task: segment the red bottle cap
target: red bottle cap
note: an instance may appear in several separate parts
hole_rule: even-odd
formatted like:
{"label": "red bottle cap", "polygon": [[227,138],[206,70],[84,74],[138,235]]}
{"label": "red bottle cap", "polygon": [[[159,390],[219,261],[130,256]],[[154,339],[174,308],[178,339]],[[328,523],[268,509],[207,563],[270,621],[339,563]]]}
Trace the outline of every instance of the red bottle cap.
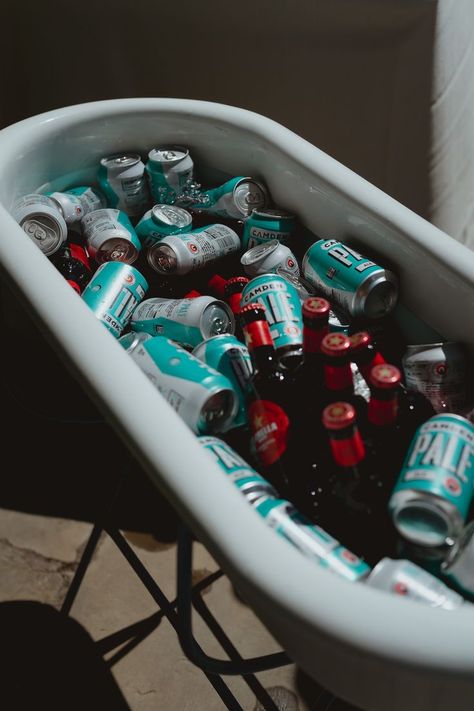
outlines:
{"label": "red bottle cap", "polygon": [[223,298],[225,294],[225,287],[228,281],[221,276],[216,274],[211,277],[208,282],[208,285],[215,294],[221,298]]}
{"label": "red bottle cap", "polygon": [[396,366],[389,364],[379,364],[372,367],[370,373],[370,384],[377,388],[384,389],[391,389],[396,388],[401,381],[401,372]]}
{"label": "red bottle cap", "polygon": [[324,354],[335,357],[339,357],[348,354],[351,346],[351,343],[348,337],[341,333],[337,332],[326,334],[321,343],[321,350]]}
{"label": "red bottle cap", "polygon": [[81,289],[79,285],[74,281],[71,280],[67,280],[67,282],[80,296],[81,294]]}
{"label": "red bottle cap", "polygon": [[358,352],[363,350],[372,343],[372,338],[370,334],[366,331],[363,331],[353,334],[349,337],[351,344],[351,350],[354,352]]}
{"label": "red bottle cap", "polygon": [[202,296],[201,292],[198,291],[193,289],[185,294],[183,298],[192,299]]}
{"label": "red bottle cap", "polygon": [[229,296],[229,295],[241,292],[246,285],[249,281],[248,277],[242,276],[237,276],[229,279],[226,283],[224,289],[225,295]]}
{"label": "red bottle cap", "polygon": [[305,299],[302,306],[303,317],[305,317],[312,320],[321,319],[327,320],[329,316],[330,306],[329,302],[326,299],[318,297],[310,297]]}
{"label": "red bottle cap", "polygon": [[324,408],[322,418],[325,428],[333,431],[337,431],[352,426],[355,421],[356,415],[354,407],[350,403],[344,402],[335,402]]}

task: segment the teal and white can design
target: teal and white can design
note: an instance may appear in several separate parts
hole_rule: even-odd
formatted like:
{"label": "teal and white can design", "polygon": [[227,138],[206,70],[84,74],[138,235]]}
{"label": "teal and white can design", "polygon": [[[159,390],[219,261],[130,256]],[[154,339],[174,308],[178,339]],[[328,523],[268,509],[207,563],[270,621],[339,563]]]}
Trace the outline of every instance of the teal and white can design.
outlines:
{"label": "teal and white can design", "polygon": [[233,335],[217,335],[202,342],[193,349],[193,354],[211,367],[225,375],[233,385],[239,402],[239,409],[233,424],[234,428],[244,425],[248,422],[248,416],[246,402],[246,394],[253,371],[250,355],[246,346]]}
{"label": "teal and white can design", "polygon": [[148,283],[138,270],[129,265],[118,262],[106,262],[98,269],[82,294],[82,298],[96,316],[114,336],[118,338],[130,320],[134,309],[143,298],[148,288]]}
{"label": "teal and white can design", "polygon": [[84,236],[86,240],[90,256],[99,263],[110,261],[118,261],[131,264],[137,259],[141,246],[140,242],[128,216],[123,211],[107,208],[94,211],[86,215],[81,222]]}
{"label": "teal and white can design", "polygon": [[217,300],[211,296],[201,296],[196,298],[174,299],[158,298],[146,299],[135,311],[132,318],[132,329],[136,331],[144,331],[154,335],[163,335],[177,342],[184,347],[193,348],[204,340],[220,334],[233,333],[235,326],[235,320],[231,309],[225,302]]}
{"label": "teal and white can design", "polygon": [[245,220],[242,239],[244,252],[258,245],[264,244],[272,240],[277,240],[284,245],[289,245],[296,228],[296,220],[294,216],[286,211],[273,209],[258,210],[254,209],[249,217]]}
{"label": "teal and white can design", "polygon": [[418,428],[406,456],[400,475],[389,502],[389,508],[394,524],[403,537],[414,543],[433,547],[452,542],[459,534],[466,519],[473,495],[474,477],[474,425],[463,417],[452,414],[435,415]]}
{"label": "teal and white can design", "polygon": [[145,167],[138,154],[118,154],[101,159],[98,174],[98,183],[106,198],[109,207],[116,208],[124,212],[131,217],[136,217],[143,214],[148,207],[150,202],[147,182],[145,175]]}
{"label": "teal and white can design", "polygon": [[260,209],[265,208],[269,200],[268,192],[262,184],[253,178],[240,176],[230,179],[218,187],[194,193],[195,200],[190,202],[189,207],[216,215],[221,217],[241,220],[248,217],[255,208]]}
{"label": "teal and white can design", "polygon": [[393,310],[397,302],[398,294],[398,281],[393,273],[369,260],[354,249],[334,239],[326,240],[320,239],[307,250],[302,263],[302,272],[304,277],[332,302],[354,317],[363,316],[374,319],[384,317]]}
{"label": "teal and white can design", "polygon": [[188,149],[182,146],[171,145],[173,146],[162,146],[152,149],[149,153],[146,168],[151,194],[155,203],[164,204],[173,204],[180,195],[193,180],[194,170],[194,164]]}
{"label": "teal and white can design", "polygon": [[169,235],[189,232],[192,228],[192,216],[187,210],[174,205],[158,204],[144,214],[142,218],[135,227],[136,232],[141,242],[143,247],[149,247]]}
{"label": "teal and white can design", "polygon": [[158,336],[145,339],[133,337],[128,334],[119,341],[153,384],[178,414],[195,433],[202,434],[224,431],[229,428],[237,412],[238,402],[231,384],[225,376],[211,368],[174,342],[162,336]]}
{"label": "teal and white can design", "polygon": [[251,504],[263,496],[272,497],[277,497],[277,493],[269,482],[265,479],[257,472],[236,452],[226,443],[217,437],[207,436],[201,436],[199,439],[200,444],[206,449],[217,462],[225,475],[229,478]]}
{"label": "teal and white can design", "polygon": [[303,336],[302,309],[297,290],[287,279],[275,274],[265,274],[252,279],[244,288],[242,292],[241,305],[260,303],[265,307],[266,317],[269,324],[271,335],[276,349],[291,345],[302,345]]}
{"label": "teal and white can design", "polygon": [[360,558],[344,547],[334,538],[323,529],[313,524],[305,517],[300,514],[288,501],[263,497],[254,504],[255,508],[271,528],[297,548],[306,556],[314,560],[322,567],[326,568],[337,575],[353,582],[365,579],[371,571],[370,566]]}
{"label": "teal and white can design", "polygon": [[50,192],[48,194],[57,204],[67,224],[70,225],[74,224],[81,220],[85,215],[93,211],[98,210],[106,206],[105,198],[96,190],[89,186],[79,186],[60,192]]}

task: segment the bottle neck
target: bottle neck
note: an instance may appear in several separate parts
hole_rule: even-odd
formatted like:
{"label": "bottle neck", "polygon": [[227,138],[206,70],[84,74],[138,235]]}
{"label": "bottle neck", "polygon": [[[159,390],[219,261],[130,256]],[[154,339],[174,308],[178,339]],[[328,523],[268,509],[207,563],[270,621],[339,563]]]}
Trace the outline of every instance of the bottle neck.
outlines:
{"label": "bottle neck", "polygon": [[368,419],[371,425],[375,427],[391,427],[397,425],[399,405],[398,388],[383,390],[376,388],[372,388],[368,405],[367,414]]}
{"label": "bottle neck", "polygon": [[245,325],[243,328],[244,337],[255,371],[261,371],[275,369],[277,362],[276,353],[267,321],[255,321]]}
{"label": "bottle neck", "polygon": [[370,370],[375,366],[386,362],[382,355],[375,350],[371,345],[362,353],[354,356],[354,360],[366,382],[369,382]]}
{"label": "bottle neck", "polygon": [[305,322],[304,321],[303,334],[303,346],[305,359],[314,356],[319,356],[321,353],[321,342],[328,332],[328,328],[327,324],[319,324],[312,326]]}
{"label": "bottle neck", "polygon": [[364,459],[366,454],[364,444],[356,424],[336,432],[332,431],[328,431],[331,450],[334,460],[339,467],[350,469],[359,465]]}
{"label": "bottle neck", "polygon": [[350,394],[354,392],[353,378],[350,363],[346,358],[338,358],[326,356],[324,364],[324,377],[325,387],[330,390],[335,392],[346,391]]}

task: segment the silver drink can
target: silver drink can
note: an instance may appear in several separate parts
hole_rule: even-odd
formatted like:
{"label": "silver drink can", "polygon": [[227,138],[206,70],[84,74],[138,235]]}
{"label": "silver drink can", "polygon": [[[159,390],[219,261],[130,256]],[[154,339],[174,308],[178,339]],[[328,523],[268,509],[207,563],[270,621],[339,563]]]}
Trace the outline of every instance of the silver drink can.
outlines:
{"label": "silver drink can", "polygon": [[210,263],[230,254],[240,251],[241,244],[238,234],[227,225],[213,224],[185,234],[174,235],[166,237],[148,249],[147,258],[151,267],[160,274],[171,274],[182,275],[197,270],[206,266]]}
{"label": "silver drink can", "polygon": [[174,299],[158,298],[147,299],[134,312],[131,325],[133,330],[147,332],[153,335],[163,335],[185,347],[193,348],[205,340],[221,334],[233,333],[235,328],[235,320],[231,309],[225,302],[217,300],[211,296],[200,296],[195,298]]}
{"label": "silver drink can", "polygon": [[461,344],[454,342],[437,343],[418,345],[409,345],[403,358],[402,365],[408,389],[419,391],[429,399],[435,411],[439,413],[446,412],[461,414],[467,404],[467,358],[465,350]]}
{"label": "silver drink can", "polygon": [[68,226],[73,225],[81,220],[87,214],[96,210],[106,207],[106,203],[104,197],[96,190],[91,187],[85,186],[81,186],[61,192],[53,192],[49,193],[50,198],[55,201]]}
{"label": "silver drink can", "polygon": [[107,208],[92,212],[85,216],[82,221],[83,233],[87,242],[89,255],[99,263],[110,261],[118,261],[131,264],[137,259],[141,244],[129,219],[125,213],[118,210]]}
{"label": "silver drink can", "polygon": [[141,334],[130,333],[118,340],[153,384],[177,413],[196,434],[206,434],[227,430],[235,417],[238,407],[237,398],[230,382],[225,376],[211,368],[169,339],[162,336],[147,338],[138,338]]}
{"label": "silver drink can", "polygon": [[375,319],[388,315],[396,306],[398,295],[398,280],[392,272],[376,264],[359,253],[353,248],[334,239],[328,240],[321,239],[314,243],[307,251],[303,259],[302,266],[303,275],[329,300],[355,318],[360,316]]}
{"label": "silver drink can", "polygon": [[136,232],[144,247],[149,247],[169,235],[192,231],[192,216],[188,211],[175,205],[158,204],[153,206],[151,210],[147,211],[135,227]]}
{"label": "silver drink can", "polygon": [[244,496],[251,505],[263,496],[277,498],[277,493],[271,484],[259,474],[238,454],[225,442],[216,437],[208,436],[200,436],[199,442],[217,462],[224,474],[228,477]]}
{"label": "silver drink can", "polygon": [[471,599],[474,598],[474,522],[471,522],[464,530],[460,536],[455,542],[445,560],[441,566],[441,571],[463,594],[467,594]]}
{"label": "silver drink can", "polygon": [[417,565],[407,560],[395,560],[388,558],[383,558],[370,573],[365,582],[369,586],[408,598],[415,601],[423,603],[431,607],[452,610],[461,606],[464,602],[463,598],[435,577]]}
{"label": "silver drink can", "polygon": [[161,146],[153,149],[149,152],[146,167],[151,194],[155,203],[166,204],[173,204],[189,183],[193,181],[194,169],[194,164],[188,149],[182,146],[170,145],[172,146]]}
{"label": "silver drink can", "polygon": [[270,240],[254,246],[244,253],[240,260],[245,272],[248,276],[252,277],[268,273],[279,273],[277,269],[283,269],[299,278],[300,273],[298,263],[296,258],[289,248],[282,244],[277,240]]}
{"label": "silver drink can", "polygon": [[279,266],[276,270],[275,273],[283,278],[296,288],[300,302],[303,303],[308,298],[316,294],[316,291],[312,284],[311,284],[301,276],[301,274],[296,275],[295,273]]}
{"label": "silver drink can", "polygon": [[232,384],[239,401],[239,410],[232,425],[234,427],[242,426],[248,422],[248,416],[246,404],[246,395],[253,369],[249,352],[246,346],[233,335],[216,335],[202,342],[193,349],[192,353],[208,365],[226,376]]}
{"label": "silver drink can", "polygon": [[54,254],[67,239],[67,225],[56,203],[49,196],[32,193],[19,198],[15,203],[13,207],[12,215],[25,232],[46,256]]}
{"label": "silver drink can", "polygon": [[147,182],[145,176],[145,167],[138,154],[118,154],[101,159],[98,175],[98,182],[107,199],[109,207],[117,208],[132,217],[142,215],[146,210],[150,202]]}

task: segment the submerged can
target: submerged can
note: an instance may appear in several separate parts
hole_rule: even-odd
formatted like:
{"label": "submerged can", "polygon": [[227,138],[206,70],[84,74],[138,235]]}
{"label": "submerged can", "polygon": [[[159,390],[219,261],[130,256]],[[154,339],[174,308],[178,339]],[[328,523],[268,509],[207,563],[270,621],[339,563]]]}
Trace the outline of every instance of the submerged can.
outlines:
{"label": "submerged can", "polygon": [[436,547],[456,538],[463,527],[473,495],[474,473],[474,426],[467,419],[455,414],[434,415],[417,429],[406,456],[400,475],[389,502],[389,509],[395,526],[401,535],[413,543]]}
{"label": "submerged can", "polygon": [[146,170],[149,182],[151,195],[155,203],[164,204],[173,204],[189,183],[193,180],[194,170],[194,164],[188,149],[182,146],[170,145],[172,146],[161,146],[153,149],[149,152]]}
{"label": "submerged can", "polygon": [[474,522],[471,522],[464,530],[451,548],[445,560],[441,565],[441,571],[453,585],[472,600],[474,597]]}
{"label": "submerged can", "polygon": [[247,250],[242,256],[240,261],[244,268],[245,273],[251,277],[269,273],[277,273],[280,268],[299,277],[300,273],[298,263],[296,258],[289,248],[285,246],[275,239],[255,246]]}
{"label": "submerged can", "polygon": [[110,261],[118,261],[130,264],[136,261],[141,245],[134,229],[127,215],[123,211],[107,208],[92,212],[85,216],[82,221],[83,233],[86,239],[90,256],[99,263]]}
{"label": "submerged can", "polygon": [[240,176],[231,179],[218,187],[199,192],[195,195],[197,199],[188,206],[191,208],[226,218],[241,220],[248,217],[254,209],[264,208],[268,204],[269,198],[266,188],[259,182],[253,178]]}
{"label": "submerged can", "polygon": [[237,398],[231,384],[226,377],[208,366],[171,340],[162,336],[144,338],[145,334],[137,334],[132,332],[121,338],[120,342],[154,385],[178,414],[195,433],[202,434],[224,431],[230,426],[236,414],[238,406]]}
{"label": "submerged can", "polygon": [[144,214],[142,218],[135,227],[136,232],[141,242],[143,247],[149,247],[169,235],[188,232],[192,229],[192,216],[188,211],[175,205],[157,204]]}
{"label": "submerged can", "polygon": [[254,209],[248,218],[245,220],[242,239],[244,251],[259,245],[265,244],[270,241],[276,240],[285,245],[290,244],[292,237],[296,227],[296,221],[295,216],[283,210],[271,209]]}
{"label": "submerged can", "polygon": [[233,333],[235,326],[235,319],[229,306],[224,302],[215,299],[211,296],[199,296],[195,298],[172,299],[160,298],[147,299],[134,312],[131,325],[133,330],[147,332],[153,335],[163,335],[185,347],[192,348],[204,340],[220,334]]}
{"label": "submerged can", "polygon": [[232,384],[239,402],[239,408],[236,416],[232,424],[233,428],[245,425],[248,421],[248,416],[246,404],[246,394],[253,370],[250,355],[246,346],[233,335],[216,335],[204,341],[195,347],[192,353],[208,365],[226,376]]}
{"label": "submerged can", "polygon": [[296,290],[291,283],[282,277],[274,274],[265,274],[252,279],[244,288],[242,292],[241,303],[242,307],[258,303],[263,305],[273,341],[280,358],[283,363],[297,357],[301,357],[302,351],[303,334],[302,311],[301,304]]}
{"label": "submerged can", "polygon": [[226,225],[214,224],[186,233],[165,237],[158,243],[150,247],[147,253],[147,258],[151,267],[160,274],[171,274],[182,275],[199,269],[229,254],[238,252],[241,246],[239,237],[235,231]]}
{"label": "submerged can", "polygon": [[148,187],[145,176],[145,167],[139,154],[119,154],[101,158],[98,174],[98,184],[106,197],[109,207],[116,208],[134,218],[144,213],[150,202],[149,198]]}
{"label": "submerged can", "polygon": [[423,603],[431,607],[452,610],[461,606],[465,602],[461,596],[449,588],[445,584],[422,568],[408,560],[395,560],[388,558],[383,558],[374,568],[365,581],[369,586],[405,597],[412,600]]}
{"label": "submerged can", "polygon": [[277,493],[271,484],[259,474],[225,442],[216,437],[208,436],[201,436],[199,439],[200,444],[206,449],[217,462],[224,473],[242,493],[248,502],[252,504],[263,496],[270,497],[277,497]]}
{"label": "submerged can", "polygon": [[303,259],[302,266],[303,275],[326,297],[353,317],[363,316],[367,318],[377,319],[387,315],[395,308],[398,296],[398,281],[393,273],[369,260],[352,248],[334,239],[328,240],[320,239],[308,249]]}
{"label": "submerged can", "polygon": [[432,344],[414,345],[408,345],[402,361],[402,365],[408,389],[419,391],[428,398],[436,412],[461,413],[467,404],[467,358],[465,350],[461,344],[453,342],[445,342]]}
{"label": "submerged can", "polygon": [[108,262],[100,266],[86,287],[82,295],[83,300],[114,336],[118,338],[130,320],[133,311],[137,305],[143,298],[148,288],[147,282],[138,270],[129,265],[118,262]]}
{"label": "submerged can", "polygon": [[60,211],[56,202],[46,195],[31,193],[20,198],[14,203],[12,215],[25,232],[46,256],[54,254],[67,239],[67,225]]}
{"label": "submerged can", "polygon": [[96,190],[88,186],[79,186],[62,192],[52,192],[47,194],[57,205],[67,224],[72,225],[80,221],[87,214],[105,207],[106,203],[105,198]]}
{"label": "submerged can", "polygon": [[352,582],[363,581],[370,572],[370,567],[360,558],[344,547],[334,538],[323,529],[312,523],[298,512],[290,502],[280,499],[263,497],[254,503],[255,508],[269,526],[298,549],[306,556],[314,560],[321,566],[341,577]]}

